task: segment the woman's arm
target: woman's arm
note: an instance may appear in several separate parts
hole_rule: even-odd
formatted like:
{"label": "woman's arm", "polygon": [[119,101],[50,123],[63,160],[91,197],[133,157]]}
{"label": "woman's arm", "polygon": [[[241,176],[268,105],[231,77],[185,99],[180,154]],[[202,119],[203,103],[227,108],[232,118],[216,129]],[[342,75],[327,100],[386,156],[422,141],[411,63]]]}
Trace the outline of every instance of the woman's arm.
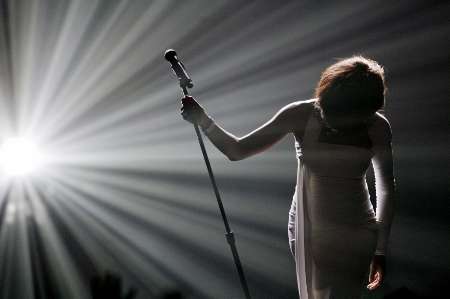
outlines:
{"label": "woman's arm", "polygon": [[[293,132],[296,120],[302,117],[302,107],[304,102],[298,101],[289,104],[283,107],[269,120],[261,126],[246,135],[242,137],[237,137],[215,123],[213,119],[202,111],[198,124],[204,129],[205,133],[212,143],[226,156],[232,161],[241,160],[266,150],[280,140],[289,132]],[[191,106],[202,107],[197,103],[192,103],[192,97],[189,102]],[[194,111],[199,108],[193,108]]]}
{"label": "woman's arm", "polygon": [[395,179],[393,171],[392,136],[391,128],[389,123],[385,117],[378,113],[376,115],[377,118],[369,131],[372,141],[374,154],[372,158],[372,162],[375,176],[376,200],[376,216],[379,227],[379,231],[377,245],[375,254],[380,255],[385,255],[394,213],[394,205]]}
{"label": "woman's arm", "polygon": [[376,198],[376,217],[378,225],[378,238],[375,253],[370,266],[368,290],[373,290],[379,287],[384,279],[386,267],[385,257],[391,226],[394,214],[395,178],[393,173],[392,136],[390,124],[385,117],[376,112],[374,123],[368,131],[372,141],[373,156],[372,161],[375,176]]}
{"label": "woman's arm", "polygon": [[206,133],[208,137],[214,145],[232,161],[241,160],[266,150],[283,138],[288,133],[292,132],[294,127],[296,113],[298,110],[299,102],[293,102],[283,107],[272,116],[273,117],[256,129],[242,137],[237,137],[230,133],[220,126],[216,124]]}

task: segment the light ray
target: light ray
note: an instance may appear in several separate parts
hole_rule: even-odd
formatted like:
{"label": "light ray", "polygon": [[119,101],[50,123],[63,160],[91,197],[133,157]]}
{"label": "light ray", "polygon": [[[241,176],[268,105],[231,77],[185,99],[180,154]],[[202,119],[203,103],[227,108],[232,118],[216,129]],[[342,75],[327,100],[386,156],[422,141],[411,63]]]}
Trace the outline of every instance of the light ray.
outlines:
{"label": "light ray", "polygon": [[[134,285],[140,289],[138,299],[154,297],[166,287],[177,287],[194,298],[239,298],[242,294],[224,235],[223,227],[193,127],[180,117],[180,90],[162,55],[167,48],[175,48],[194,80],[193,94],[217,123],[237,136],[244,136],[271,118],[275,112],[288,103],[310,98],[322,70],[337,58],[361,53],[385,64],[389,90],[386,112],[391,115],[397,164],[401,184],[399,208],[404,214],[423,204],[410,194],[432,198],[435,205],[445,204],[448,197],[439,193],[433,197],[429,192],[448,185],[444,178],[448,168],[441,162],[446,155],[448,97],[447,68],[448,52],[441,42],[449,35],[448,21],[443,16],[449,5],[432,1],[400,1],[393,3],[374,1],[319,2],[289,1],[146,1],[97,0],[93,1],[25,0],[0,0],[0,144],[13,136],[29,136],[45,154],[45,163],[31,175],[18,178],[0,175],[0,298],[89,298],[89,278],[107,269],[120,273],[126,286]],[[297,164],[292,134],[264,153],[239,162],[231,162],[205,138],[205,144],[237,242],[253,298],[292,298],[297,294],[295,272],[286,237],[287,213],[294,189]],[[414,215],[423,215],[437,222],[447,216],[425,207]],[[421,267],[440,273],[440,263],[422,258]],[[406,232],[408,221],[399,221],[400,228],[392,233],[399,241]],[[423,229],[423,238],[430,236],[446,244],[429,226]],[[392,260],[401,261],[402,250],[393,243]],[[405,283],[400,274],[393,268],[392,285]],[[0,152],[0,160],[9,163],[13,160]],[[430,250],[416,245],[421,253]]]}

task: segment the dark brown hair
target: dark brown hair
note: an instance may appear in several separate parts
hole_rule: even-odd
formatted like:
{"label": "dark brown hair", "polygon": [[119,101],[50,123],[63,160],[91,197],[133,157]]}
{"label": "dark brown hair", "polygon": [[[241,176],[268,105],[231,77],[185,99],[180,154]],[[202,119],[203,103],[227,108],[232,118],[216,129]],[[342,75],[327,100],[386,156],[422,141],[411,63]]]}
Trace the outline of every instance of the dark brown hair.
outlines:
{"label": "dark brown hair", "polygon": [[315,90],[315,96],[317,99],[316,106],[325,118],[328,115],[341,115],[356,114],[369,115],[374,113],[384,106],[386,90],[383,67],[379,65],[376,61],[360,56],[354,56],[349,58],[343,59],[330,66],[324,70],[318,83]]}

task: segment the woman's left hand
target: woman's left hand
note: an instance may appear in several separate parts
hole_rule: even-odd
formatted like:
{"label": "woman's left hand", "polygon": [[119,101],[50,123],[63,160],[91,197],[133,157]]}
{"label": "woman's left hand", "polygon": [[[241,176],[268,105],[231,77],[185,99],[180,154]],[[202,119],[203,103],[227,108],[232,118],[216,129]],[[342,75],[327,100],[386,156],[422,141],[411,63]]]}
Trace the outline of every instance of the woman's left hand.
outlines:
{"label": "woman's left hand", "polygon": [[384,255],[374,255],[370,266],[369,283],[366,287],[370,290],[374,290],[379,287],[382,283],[384,279],[385,271],[386,264]]}

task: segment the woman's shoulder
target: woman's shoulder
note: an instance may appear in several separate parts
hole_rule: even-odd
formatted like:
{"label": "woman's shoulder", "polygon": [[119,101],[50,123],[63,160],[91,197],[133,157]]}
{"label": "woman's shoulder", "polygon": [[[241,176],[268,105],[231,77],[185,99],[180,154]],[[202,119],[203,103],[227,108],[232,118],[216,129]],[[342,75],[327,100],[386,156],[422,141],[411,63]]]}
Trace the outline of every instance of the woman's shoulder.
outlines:
{"label": "woman's shoulder", "polygon": [[386,131],[387,130],[391,131],[391,126],[389,121],[386,116],[382,114],[379,112],[375,112],[369,122],[371,128],[375,128],[374,129]]}
{"label": "woman's shoulder", "polygon": [[312,107],[317,101],[316,97],[311,99],[301,100],[296,100],[290,103],[291,104],[294,106],[301,107],[299,106],[305,107],[310,106]]}
{"label": "woman's shoulder", "polygon": [[314,107],[317,100],[315,99],[309,99],[305,100],[297,100],[292,102],[285,106],[293,112],[298,116],[300,115],[298,114],[309,114],[309,112],[311,112]]}
{"label": "woman's shoulder", "polygon": [[372,117],[369,122],[369,131],[368,129],[369,135],[373,138],[387,140],[391,141],[392,137],[392,132],[390,123],[386,116],[378,112],[376,112]]}
{"label": "woman's shoulder", "polygon": [[291,114],[290,123],[293,124],[293,131],[295,135],[302,136],[306,126],[307,121],[309,117],[313,111],[314,107],[314,103],[316,102],[316,99],[310,99],[306,100],[300,100],[294,101],[288,104],[288,109],[292,112]]}

